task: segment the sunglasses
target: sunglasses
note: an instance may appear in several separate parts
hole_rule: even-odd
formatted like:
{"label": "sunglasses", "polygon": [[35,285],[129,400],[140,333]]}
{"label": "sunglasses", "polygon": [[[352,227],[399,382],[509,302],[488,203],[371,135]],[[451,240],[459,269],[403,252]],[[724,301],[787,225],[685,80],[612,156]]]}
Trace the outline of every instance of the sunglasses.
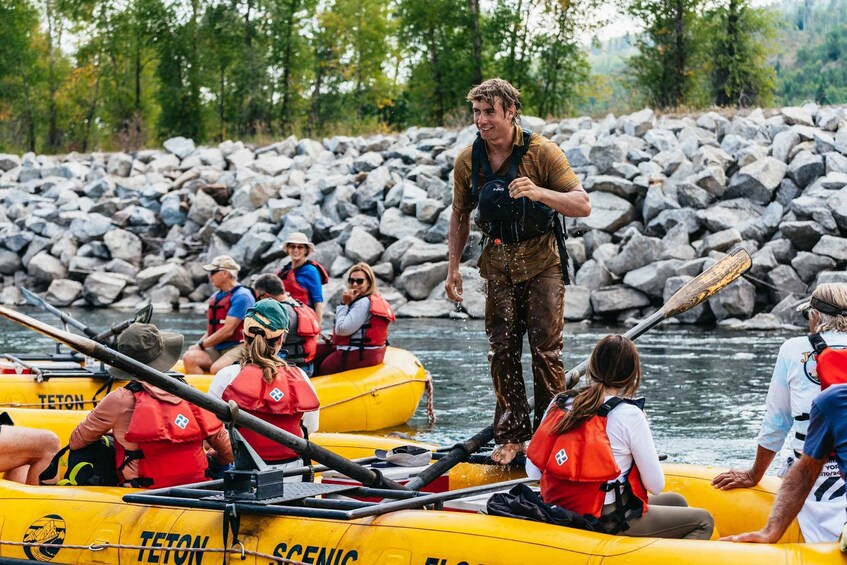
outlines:
{"label": "sunglasses", "polygon": [[363,278],[355,278],[351,277],[347,279],[348,284],[352,284],[361,285],[365,283],[367,279]]}
{"label": "sunglasses", "polygon": [[220,272],[224,269],[216,269],[208,272],[210,276]]}
{"label": "sunglasses", "polygon": [[308,249],[308,247],[307,245],[297,244],[290,244],[287,246],[291,249]]}

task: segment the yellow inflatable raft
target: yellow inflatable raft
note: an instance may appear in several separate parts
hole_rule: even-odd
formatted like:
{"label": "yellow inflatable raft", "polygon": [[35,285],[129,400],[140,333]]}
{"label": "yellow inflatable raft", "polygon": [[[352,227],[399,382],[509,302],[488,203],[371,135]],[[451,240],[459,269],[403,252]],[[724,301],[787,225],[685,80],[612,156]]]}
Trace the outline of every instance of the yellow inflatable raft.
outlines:
{"label": "yellow inflatable raft", "polygon": [[[372,431],[401,425],[412,417],[425,390],[427,378],[426,371],[414,355],[405,350],[389,347],[386,352],[384,363],[378,366],[315,377],[313,381],[321,401],[321,431],[335,432]],[[23,362],[27,367],[8,358],[0,361],[0,409],[7,407],[84,410],[89,409],[110,390],[109,379],[94,377],[77,364],[40,361]],[[206,391],[212,379],[211,375],[188,375],[186,381],[200,390]],[[115,381],[110,387],[120,386],[120,381]]]}
{"label": "yellow inflatable raft", "polygon": [[[777,545],[618,537],[514,519],[468,513],[475,508],[482,508],[487,494],[480,495],[479,490],[509,487],[501,484],[471,489],[470,498],[457,491],[424,495],[414,499],[372,504],[358,503],[349,497],[358,495],[342,485],[319,484],[306,487],[321,498],[304,496],[302,485],[293,487],[271,504],[244,500],[229,503],[240,521],[234,546],[232,531],[224,545],[223,516],[227,503],[208,486],[156,491],[91,487],[32,487],[0,480],[0,556],[4,558],[59,563],[149,563],[191,565],[223,563],[225,547],[231,551],[229,558],[233,563],[268,564],[277,562],[340,565],[444,565],[549,563],[674,564],[835,564],[847,561],[835,544],[801,544],[796,522]],[[769,479],[754,489],[724,492],[712,488],[709,481],[720,469],[681,465],[666,465],[668,487],[712,512],[721,536],[759,528],[763,524],[771,506],[779,479]],[[420,509],[426,503],[435,503],[441,510]]]}

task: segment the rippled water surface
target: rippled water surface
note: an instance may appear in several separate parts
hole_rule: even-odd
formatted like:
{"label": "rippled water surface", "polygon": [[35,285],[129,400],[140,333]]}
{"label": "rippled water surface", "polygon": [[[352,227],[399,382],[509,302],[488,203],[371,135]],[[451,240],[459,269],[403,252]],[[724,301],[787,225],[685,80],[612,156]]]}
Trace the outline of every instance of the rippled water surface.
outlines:
{"label": "rippled water surface", "polygon": [[[712,328],[666,325],[653,329],[637,340],[646,376],[640,393],[647,398],[646,409],[659,451],[668,454],[670,461],[728,466],[750,464],[755,453],[755,439],[764,408],[764,402],[774,360],[780,344],[793,334],[785,332],[734,332]],[[449,443],[468,437],[490,423],[494,400],[486,358],[487,344],[482,320],[417,320],[401,319],[391,327],[391,344],[413,351],[432,375],[435,383],[435,406],[438,422],[434,427],[427,427],[424,401],[404,431],[421,439]],[[624,332],[627,328],[594,324],[567,324],[565,340],[565,366],[570,367],[587,358],[594,343],[605,334]],[[29,352],[49,350],[54,347],[50,339],[0,319],[0,352]],[[205,320],[197,315],[156,313],[153,320],[160,328],[183,333],[189,343],[203,335]],[[109,311],[77,310],[72,315],[101,332],[126,318],[129,314]],[[55,325],[57,318],[39,311],[21,309],[38,318]],[[529,354],[524,354],[525,375],[531,385]]]}

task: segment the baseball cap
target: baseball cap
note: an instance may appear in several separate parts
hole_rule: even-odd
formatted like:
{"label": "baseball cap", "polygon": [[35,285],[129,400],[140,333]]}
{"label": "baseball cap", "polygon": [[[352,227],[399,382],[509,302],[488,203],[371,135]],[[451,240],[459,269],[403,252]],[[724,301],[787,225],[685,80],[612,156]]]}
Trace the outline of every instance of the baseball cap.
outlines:
{"label": "baseball cap", "polygon": [[378,449],[374,451],[377,458],[399,466],[412,467],[425,466],[429,464],[432,458],[432,452],[428,449],[422,447],[410,445],[403,445],[390,450]]}
{"label": "baseball cap", "polygon": [[240,271],[240,265],[233,259],[229,256],[225,255],[221,255],[214,258],[210,264],[203,265],[203,269],[209,272],[219,270],[227,270]]}

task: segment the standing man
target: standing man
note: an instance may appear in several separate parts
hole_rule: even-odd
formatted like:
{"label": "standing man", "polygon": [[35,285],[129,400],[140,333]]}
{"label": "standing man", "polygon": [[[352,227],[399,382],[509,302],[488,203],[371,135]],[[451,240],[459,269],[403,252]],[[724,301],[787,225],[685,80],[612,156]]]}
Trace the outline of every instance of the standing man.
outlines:
{"label": "standing man", "polygon": [[[486,81],[468,92],[467,100],[472,103],[474,122],[479,131],[475,143],[459,152],[454,165],[454,192],[449,234],[449,262],[446,290],[449,299],[460,302],[463,293],[460,260],[469,237],[471,213],[484,235],[482,252],[479,262],[480,274],[486,281],[486,331],[490,345],[489,358],[494,389],[497,399],[494,422],[495,450],[491,458],[502,465],[509,464],[532,436],[554,394],[564,388],[564,370],[562,358],[564,299],[567,261],[564,255],[564,236],[558,215],[583,218],[591,212],[590,201],[560,148],[546,138],[522,129],[518,124],[521,109],[520,94],[508,81],[494,78]],[[526,332],[529,338],[534,382],[535,412],[534,427],[531,422],[521,366],[522,340]]]}
{"label": "standing man", "polygon": [[238,284],[237,278],[240,267],[230,256],[217,256],[211,263],[202,267],[209,273],[210,282],[219,291],[210,299],[207,316],[208,322],[206,333],[197,343],[189,347],[183,358],[186,374],[199,374],[212,370],[213,373],[227,365],[214,365],[225,352],[237,346],[243,341],[242,325],[248,308],[255,304],[255,298],[250,290]]}
{"label": "standing man", "polygon": [[[791,432],[790,443],[793,450],[793,459],[800,460],[810,425],[809,416],[813,400],[820,395],[822,387],[821,368],[814,342],[821,340],[835,351],[847,349],[847,283],[827,283],[816,287],[809,301],[800,306],[809,322],[809,335],[789,339],[781,347],[775,364],[766,402],[766,412],[761,426],[755,460],[750,470],[732,470],[719,474],[711,483],[717,488],[724,490],[756,486]],[[835,460],[829,460],[824,465],[816,481],[815,488],[807,497],[797,517],[806,543],[835,541],[845,520],[844,481],[840,476]],[[822,374],[826,377],[826,364]]]}

